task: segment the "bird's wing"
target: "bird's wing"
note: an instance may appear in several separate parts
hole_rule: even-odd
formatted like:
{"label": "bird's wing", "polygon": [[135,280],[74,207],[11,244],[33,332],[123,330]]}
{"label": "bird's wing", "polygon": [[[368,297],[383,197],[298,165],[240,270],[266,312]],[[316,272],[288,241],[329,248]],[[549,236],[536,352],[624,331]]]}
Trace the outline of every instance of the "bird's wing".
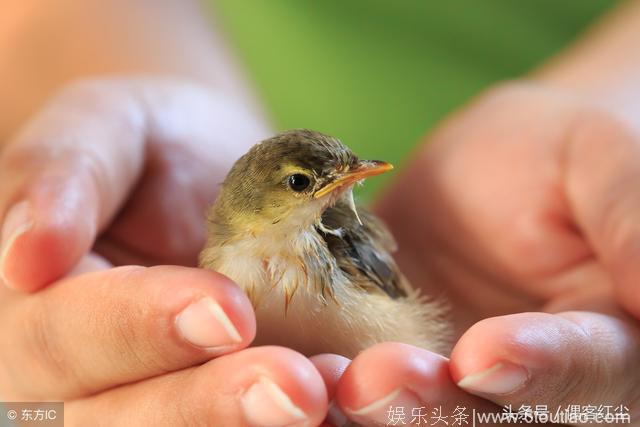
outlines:
{"label": "bird's wing", "polygon": [[340,230],[335,234],[318,231],[324,239],[329,249],[337,261],[339,267],[351,278],[353,283],[370,292],[385,292],[389,297],[395,298],[407,296],[408,286],[391,255],[396,249],[396,243],[386,226],[374,215],[363,208],[358,207],[358,214],[362,222],[362,226],[348,204],[339,201],[336,205],[326,210],[322,217],[322,223],[327,229]]}

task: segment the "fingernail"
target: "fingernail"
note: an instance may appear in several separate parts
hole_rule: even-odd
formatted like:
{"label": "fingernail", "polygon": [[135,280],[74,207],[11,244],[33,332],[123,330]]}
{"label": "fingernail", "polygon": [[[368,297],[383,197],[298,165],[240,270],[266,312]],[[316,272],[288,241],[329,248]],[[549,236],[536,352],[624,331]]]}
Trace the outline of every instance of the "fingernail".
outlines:
{"label": "fingernail", "polygon": [[306,414],[298,407],[294,404],[287,394],[275,383],[267,377],[260,377],[258,381],[251,386],[241,397],[241,405],[246,419],[251,425],[275,427],[295,425],[303,423],[307,418]]}
{"label": "fingernail", "polygon": [[468,375],[458,382],[458,386],[473,393],[479,393],[495,395],[504,395],[513,393],[522,387],[527,381],[529,377],[529,373],[525,368],[518,365],[507,362],[500,362],[487,369],[474,374]]}
{"label": "fingernail", "polygon": [[232,344],[236,344],[242,341],[240,334],[219,304],[209,297],[205,297],[192,303],[179,314],[176,319],[176,326],[182,337],[192,344],[196,346],[209,349]]}
{"label": "fingernail", "polygon": [[0,280],[9,287],[13,287],[7,277],[7,269],[6,262],[17,239],[22,235],[33,227],[33,221],[30,214],[30,209],[27,201],[22,201],[12,206],[6,214],[2,228],[0,242]]}
{"label": "fingernail", "polygon": [[401,387],[393,391],[387,395],[357,410],[348,409],[351,418],[359,422],[372,423],[383,425],[387,425],[394,413],[412,414],[414,409],[424,407],[424,406],[413,392]]}

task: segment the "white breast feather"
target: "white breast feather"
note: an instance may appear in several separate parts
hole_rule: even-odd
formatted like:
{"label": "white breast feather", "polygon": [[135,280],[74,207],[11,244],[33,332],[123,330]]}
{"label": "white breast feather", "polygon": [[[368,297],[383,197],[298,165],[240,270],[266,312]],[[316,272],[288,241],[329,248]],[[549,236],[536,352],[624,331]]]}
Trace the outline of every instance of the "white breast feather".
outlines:
{"label": "white breast feather", "polygon": [[[369,294],[353,285],[338,267],[319,234],[312,228],[295,234],[278,232],[272,234],[281,238],[269,238],[262,234],[260,238],[248,237],[217,248],[208,248],[213,263],[210,267],[228,276],[242,287],[254,303],[258,324],[258,332],[255,344],[278,344],[293,348],[308,355],[330,352],[352,357],[363,349],[377,342],[398,341],[416,345],[442,353],[446,347],[446,331],[442,330],[446,324],[441,319],[444,308],[440,303],[418,301],[417,294],[401,299],[392,300],[387,295]],[[322,296],[312,270],[322,268],[332,270],[331,297]],[[304,263],[305,255],[308,260],[325,260],[323,265],[309,266]],[[321,256],[313,251],[327,251]]]}

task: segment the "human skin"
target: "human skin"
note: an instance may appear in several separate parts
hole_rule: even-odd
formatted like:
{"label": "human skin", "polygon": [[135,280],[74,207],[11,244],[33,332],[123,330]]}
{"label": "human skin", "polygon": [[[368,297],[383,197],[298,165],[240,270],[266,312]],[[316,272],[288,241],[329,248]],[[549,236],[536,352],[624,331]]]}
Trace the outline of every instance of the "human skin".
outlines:
{"label": "human skin", "polygon": [[[451,379],[466,390],[501,405],[548,405],[551,411],[571,405],[627,405],[632,416],[640,410],[637,372],[640,359],[640,332],[636,297],[635,250],[636,232],[634,199],[640,172],[640,147],[635,131],[618,118],[569,94],[535,84],[517,83],[493,89],[455,115],[429,136],[428,148],[422,148],[402,173],[378,206],[379,213],[388,221],[401,249],[398,257],[401,268],[415,284],[422,284],[430,294],[446,293],[451,302],[454,323],[458,338],[450,358]],[[420,188],[420,199],[410,192],[409,188]]]}
{"label": "human skin", "polygon": [[[460,395],[432,391],[449,390],[457,382],[467,392],[499,405],[511,405],[515,410],[522,405],[547,405],[550,411],[574,405],[625,405],[635,426],[640,424],[640,322],[640,300],[638,292],[640,228],[636,219],[640,204],[640,104],[638,75],[640,58],[630,45],[640,37],[640,2],[626,2],[569,49],[530,75],[528,81],[503,84],[482,94],[431,132],[379,201],[377,211],[386,220],[399,242],[398,263],[414,284],[422,285],[428,294],[445,293],[452,302],[452,316],[458,338],[449,360],[449,377],[434,368],[434,356],[418,349],[384,344],[361,353],[346,370],[337,391],[337,400],[343,408],[362,408],[401,388],[410,390],[426,408],[442,406],[449,415],[457,405],[488,410]],[[386,372],[385,376],[371,377],[370,372]],[[368,425],[374,417],[358,418]],[[415,370],[407,377],[407,366]]]}
{"label": "human skin", "polygon": [[[609,67],[584,78],[582,88],[571,77],[586,60],[616,51],[618,31],[629,31],[639,13],[633,6],[588,40],[582,54],[569,54],[535,76],[536,84],[508,85],[489,92],[444,123],[380,201],[378,208],[400,241],[398,260],[415,285],[432,276],[424,286],[430,293],[445,288],[453,301],[456,332],[461,335],[450,360],[407,345],[381,344],[362,353],[352,362],[329,354],[309,360],[289,349],[269,347],[244,350],[255,334],[255,321],[246,298],[224,277],[192,268],[204,234],[196,218],[215,195],[215,186],[236,156],[269,129],[227,59],[202,65],[201,58],[219,51],[202,40],[212,37],[185,1],[153,8],[152,18],[135,10],[126,14],[131,2],[84,2],[90,6],[71,12],[72,1],[61,1],[54,6],[58,19],[84,12],[82,30],[94,51],[103,46],[110,73],[156,75],[162,78],[104,78],[57,89],[69,82],[105,71],[83,56],[62,55],[48,84],[25,91],[13,113],[4,119],[1,135],[12,135],[0,158],[0,210],[8,227],[23,223],[25,208],[6,214],[22,200],[29,200],[32,226],[12,240],[3,229],[2,271],[11,287],[0,292],[0,338],[16,344],[6,351],[0,373],[0,394],[9,400],[54,398],[68,401],[65,413],[70,426],[101,418],[119,424],[140,425],[151,420],[168,424],[214,423],[222,419],[242,425],[248,418],[271,419],[273,426],[292,422],[300,409],[312,425],[321,422],[334,395],[345,414],[368,425],[376,414],[361,410],[398,388],[410,391],[401,395],[417,405],[442,405],[445,415],[458,405],[490,412],[507,403],[622,403],[637,411],[638,330],[632,314],[639,315],[634,279],[634,179],[640,171],[631,104],[620,101],[608,81],[633,90],[633,80],[626,85],[612,71],[636,65],[631,55],[607,56]],[[222,333],[185,334],[176,318],[183,308],[208,296],[221,307],[241,338],[231,345]],[[48,64],[3,57],[1,84],[21,95],[30,82],[21,68],[47,69]],[[266,392],[252,394],[273,398],[260,414],[247,414],[247,392],[265,376],[289,397]],[[494,394],[481,391],[482,382],[458,388],[455,383],[498,363],[510,361],[510,372],[492,380]],[[105,41],[93,24],[100,18],[125,27],[127,47]],[[522,377],[514,365],[526,367],[525,383],[510,394],[503,391]],[[113,264],[178,264],[186,267],[109,267]],[[145,17],[145,26],[117,21],[123,16]],[[32,12],[25,8],[22,32],[30,28]],[[38,116],[34,112],[57,90],[58,94]],[[162,31],[168,21],[179,38]],[[25,38],[5,37],[5,44],[17,43]]]}
{"label": "human skin", "polygon": [[[47,2],[3,2],[0,69],[0,90],[6,103],[0,122],[0,139],[4,144],[0,159],[0,211],[3,219],[1,269],[6,280],[0,291],[0,336],[12,345],[3,345],[0,373],[0,395],[7,400],[65,400],[66,425],[146,425],[243,424],[252,418],[284,425],[304,417],[310,424],[320,424],[327,411],[327,392],[320,373],[308,359],[286,348],[265,347],[244,350],[255,336],[255,319],[249,302],[237,286],[221,275],[192,268],[205,237],[203,213],[232,162],[257,140],[270,133],[239,72],[225,52],[218,36],[204,24],[205,13],[188,1],[139,2],[55,1]],[[112,264],[172,264],[180,266],[110,268]]]}

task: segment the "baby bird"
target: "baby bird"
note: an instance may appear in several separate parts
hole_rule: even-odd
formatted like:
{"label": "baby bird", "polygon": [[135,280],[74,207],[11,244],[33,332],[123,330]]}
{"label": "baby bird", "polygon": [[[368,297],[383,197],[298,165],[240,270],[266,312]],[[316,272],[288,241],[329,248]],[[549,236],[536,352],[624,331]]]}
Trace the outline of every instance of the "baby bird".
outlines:
{"label": "baby bird", "polygon": [[412,288],[400,272],[391,255],[396,248],[394,239],[381,221],[368,211],[354,204],[352,186],[364,179],[391,170],[392,166],[386,162],[362,160],[337,139],[311,130],[291,130],[256,144],[234,164],[222,185],[221,191],[209,214],[208,242],[200,257],[200,266],[223,273],[240,285],[255,306],[258,329],[255,345],[276,344],[293,348],[305,354],[334,353],[350,357],[376,343],[388,341],[403,342],[441,353],[446,352],[448,328],[443,303],[428,300]]}

